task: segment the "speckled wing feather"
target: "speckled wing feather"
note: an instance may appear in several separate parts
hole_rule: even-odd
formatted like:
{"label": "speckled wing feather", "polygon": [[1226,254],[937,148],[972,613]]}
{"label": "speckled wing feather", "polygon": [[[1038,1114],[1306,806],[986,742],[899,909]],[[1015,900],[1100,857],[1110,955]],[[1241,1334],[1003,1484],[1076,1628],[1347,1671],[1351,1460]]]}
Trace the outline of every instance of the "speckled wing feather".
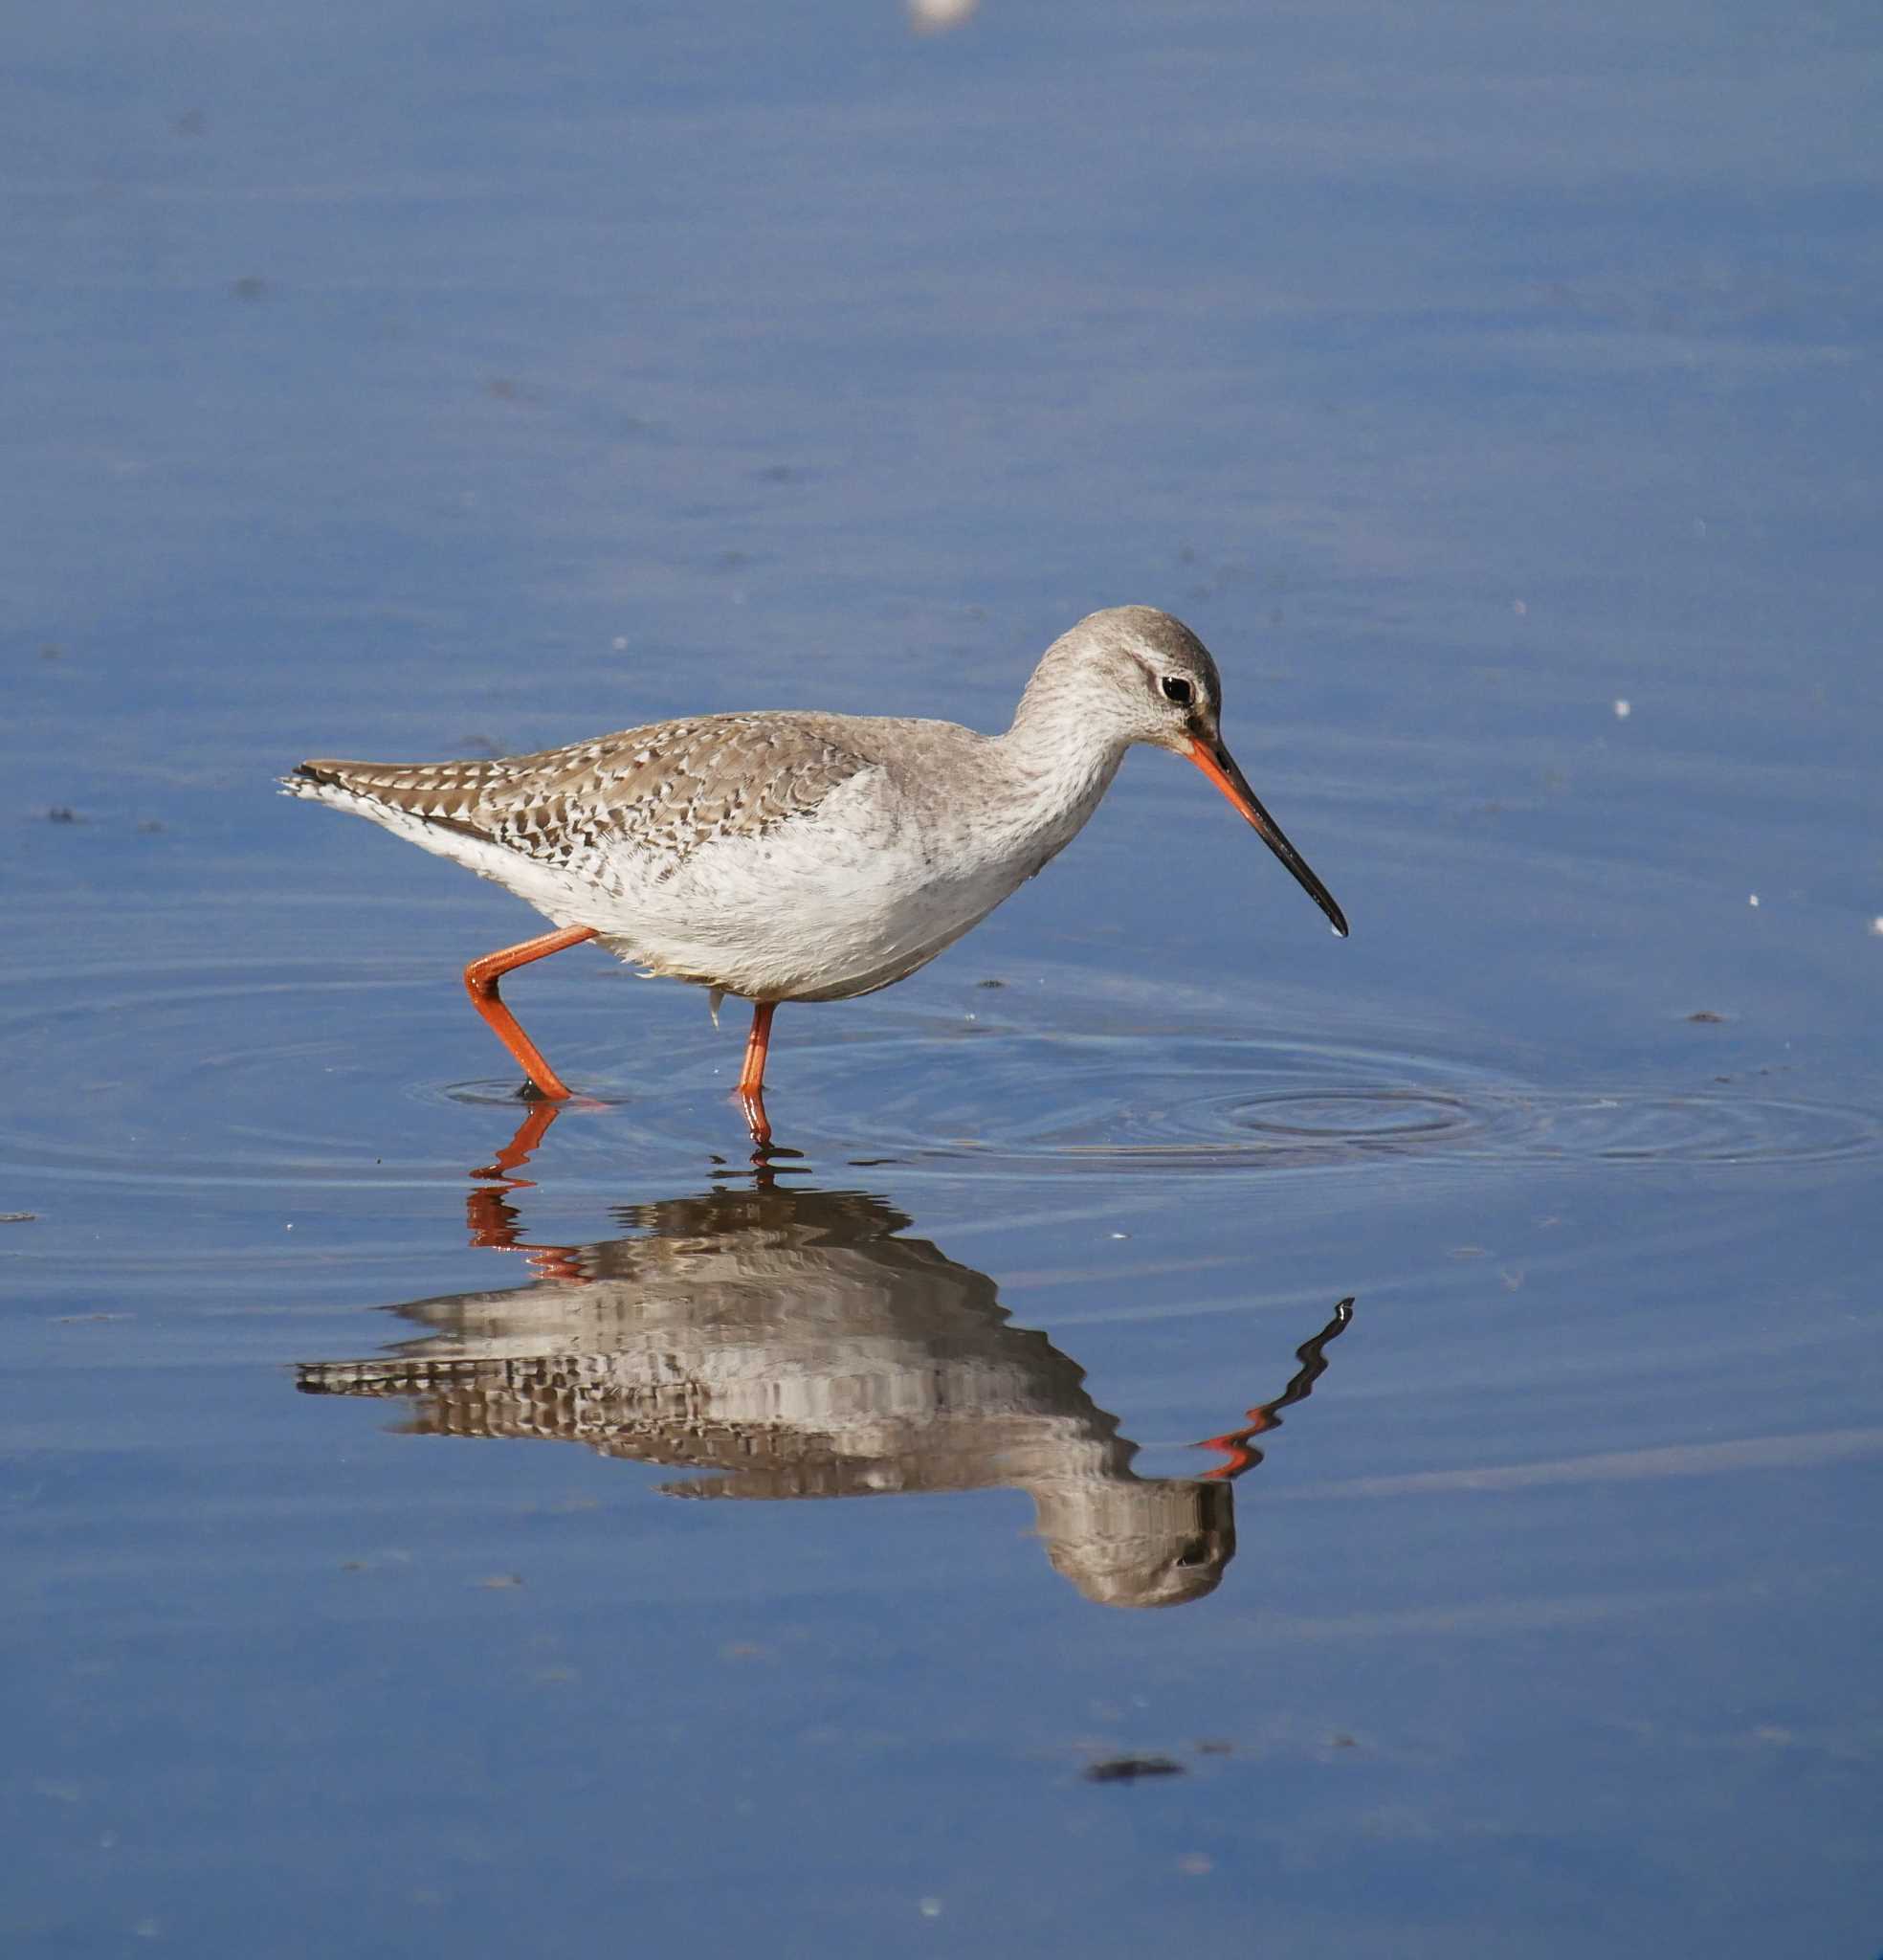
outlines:
{"label": "speckled wing feather", "polygon": [[732,1420],[719,1413],[712,1386],[686,1379],[649,1380],[603,1355],[551,1353],[527,1357],[388,1360],[302,1365],[296,1383],[304,1393],[408,1399],[414,1405],[409,1433],[479,1437],[553,1439],[581,1443],[608,1457],[699,1470],[734,1470],[742,1474],[736,1489],[708,1480],[673,1492],[686,1496],[756,1495],[776,1498],[873,1493],[881,1487],[879,1466],[867,1459],[849,1465],[826,1430],[784,1421]]}
{"label": "speckled wing feather", "polygon": [[658,858],[664,879],[696,849],[721,836],[756,836],[815,809],[831,791],[872,764],[843,744],[838,717],[733,714],[657,724],[532,755],[416,765],[318,760],[302,763],[284,786],[302,794],[333,788],[425,825],[454,831],[579,877],[603,878],[605,854],[628,848]]}

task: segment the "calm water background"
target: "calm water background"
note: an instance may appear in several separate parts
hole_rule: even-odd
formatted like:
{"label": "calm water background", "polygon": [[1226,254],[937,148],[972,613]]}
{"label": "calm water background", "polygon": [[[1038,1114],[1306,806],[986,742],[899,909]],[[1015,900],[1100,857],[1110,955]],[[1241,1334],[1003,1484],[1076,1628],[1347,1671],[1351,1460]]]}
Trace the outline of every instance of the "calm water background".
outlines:
{"label": "calm water background", "polygon": [[[923,37],[893,8],[206,4],[20,11],[0,86],[6,459],[0,481],[0,859],[5,919],[0,1222],[3,1944],[24,1954],[652,1950],[1117,1954],[1251,1943],[1279,1954],[1874,1953],[1883,1943],[1876,1512],[1883,1451],[1879,497],[1883,24],[1872,5],[1012,5]],[[1135,599],[1180,612],[1218,653],[1242,765],[1355,922],[1344,946],[1193,773],[1141,753],[1073,852],[942,962],[871,1001],[780,1014],[769,1110],[793,1158],[764,1191],[729,1102],[741,1031],[584,951],[528,973],[511,995],[589,1102],[548,1129],[516,1188],[476,1179],[518,1124],[507,1070],[457,989],[463,960],[534,929],[513,900],[363,826],[273,797],[270,777],[303,755],[499,753],[694,709],[805,704],[1003,723],[1038,649],[1087,609]],[[704,1503],[712,1467],[609,1454],[422,1394],[425,1356],[593,1355],[658,1276],[668,1399],[698,1417],[702,1370],[742,1369],[808,1458]],[[1147,1481],[1212,1517],[1207,1595],[1159,1613],[1095,1605],[1060,1561],[1052,1519],[1140,1503]],[[1233,1494],[1197,1481],[1349,1295],[1354,1318]],[[873,1368],[888,1399],[856,1470],[810,1417]],[[1117,1757],[1163,1758],[1183,1773],[1093,1781]]]}

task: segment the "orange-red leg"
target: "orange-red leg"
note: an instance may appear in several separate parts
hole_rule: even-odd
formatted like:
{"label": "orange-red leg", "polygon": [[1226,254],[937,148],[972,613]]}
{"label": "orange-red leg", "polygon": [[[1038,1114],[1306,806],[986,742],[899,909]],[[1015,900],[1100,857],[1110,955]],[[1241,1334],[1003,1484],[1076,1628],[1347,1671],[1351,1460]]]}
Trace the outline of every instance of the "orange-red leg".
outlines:
{"label": "orange-red leg", "polygon": [[776,1003],[761,1002],[755,1004],[753,1021],[745,1051],[743,1065],[737,1088],[754,1142],[763,1145],[771,1142],[771,1131],[763,1104],[763,1080],[767,1056],[771,1022]]}
{"label": "orange-red leg", "polygon": [[571,1093],[500,1000],[498,984],[502,974],[595,937],[596,928],[573,926],[498,950],[468,965],[463,977],[473,1004],[537,1088],[544,1097],[565,1101]]}

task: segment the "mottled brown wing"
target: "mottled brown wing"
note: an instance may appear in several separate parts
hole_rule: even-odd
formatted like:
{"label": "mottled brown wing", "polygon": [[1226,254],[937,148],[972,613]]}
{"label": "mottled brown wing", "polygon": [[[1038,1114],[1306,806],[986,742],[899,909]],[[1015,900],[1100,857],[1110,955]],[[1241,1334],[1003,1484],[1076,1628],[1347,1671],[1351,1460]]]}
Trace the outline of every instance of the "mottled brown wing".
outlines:
{"label": "mottled brown wing", "polygon": [[756,835],[815,809],[831,791],[871,764],[845,746],[824,717],[719,716],[659,724],[531,755],[415,765],[311,760],[295,771],[301,780],[340,788],[417,820],[484,839],[539,861],[571,869],[605,845],[646,850],[675,867],[701,844],[726,835]]}
{"label": "mottled brown wing", "polygon": [[703,1470],[736,1472],[733,1481],[706,1479],[665,1487],[673,1496],[785,1498],[869,1493],[881,1485],[871,1478],[879,1465],[845,1460],[823,1431],[782,1423],[732,1422],[712,1414],[712,1390],[686,1379],[657,1382],[614,1377],[590,1355],[551,1352],[541,1356],[449,1358],[304,1364],[297,1370],[297,1387],[306,1394],[410,1400],[409,1433],[460,1437],[549,1438],[580,1443],[612,1458]]}

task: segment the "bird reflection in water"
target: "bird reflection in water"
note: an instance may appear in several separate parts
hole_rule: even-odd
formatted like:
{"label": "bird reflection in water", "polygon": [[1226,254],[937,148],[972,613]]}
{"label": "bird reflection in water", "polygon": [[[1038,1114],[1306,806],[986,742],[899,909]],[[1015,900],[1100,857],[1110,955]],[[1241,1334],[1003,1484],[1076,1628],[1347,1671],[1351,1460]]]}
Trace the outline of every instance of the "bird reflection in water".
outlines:
{"label": "bird reflection in water", "polygon": [[1327,1366],[1326,1347],[1350,1322],[1350,1299],[1296,1352],[1300,1366],[1282,1392],[1202,1445],[1222,1459],[1193,1478],[1141,1478],[1131,1467],[1139,1449],[1086,1393],[1083,1370],[1037,1331],[1012,1325],[990,1277],[903,1233],[911,1220],[874,1194],[786,1185],[762,1162],[752,1183],[616,1211],[625,1236],[576,1246],[528,1246],[513,1196],[527,1184],[518,1173],[555,1115],[539,1104],[517,1136],[467,1199],[473,1243],[522,1251],[537,1276],[525,1286],[421,1300],[387,1308],[427,1331],[375,1359],[303,1365],[297,1381],[303,1392],[410,1400],[413,1434],[566,1439],[610,1456],[698,1472],[660,1487],[676,1497],[729,1499],[819,1498],[1014,1487],[1030,1494],[1051,1564],[1090,1600],[1114,1606],[1174,1606],[1212,1592],[1235,1551],[1232,1481],[1262,1459],[1256,1439],[1279,1426],[1282,1411],[1305,1399]]}

